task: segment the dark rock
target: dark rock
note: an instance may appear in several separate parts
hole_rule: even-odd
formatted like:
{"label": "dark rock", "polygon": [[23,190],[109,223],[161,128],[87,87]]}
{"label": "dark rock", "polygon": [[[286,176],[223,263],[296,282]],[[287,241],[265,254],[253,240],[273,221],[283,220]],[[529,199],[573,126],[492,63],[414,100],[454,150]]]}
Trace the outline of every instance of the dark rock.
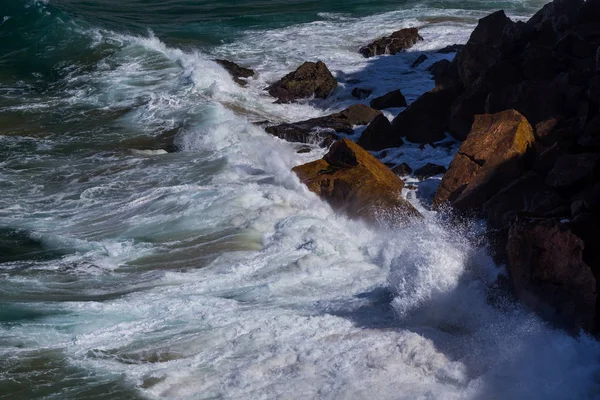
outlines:
{"label": "dark rock", "polygon": [[487,218],[488,223],[491,228],[500,229],[508,228],[517,216],[540,217],[563,217],[569,215],[568,203],[552,189],[543,183],[543,177],[533,172],[529,172],[524,175],[513,182],[496,194],[484,204],[483,211]]}
{"label": "dark rock", "polygon": [[427,164],[420,168],[415,171],[414,174],[415,177],[420,180],[424,180],[434,176],[443,174],[446,172],[446,168],[442,166],[430,163]]}
{"label": "dark rock", "polygon": [[454,53],[460,51],[463,47],[464,49],[464,45],[458,44],[454,44],[445,47],[437,51],[437,53],[442,54]]}
{"label": "dark rock", "polygon": [[412,173],[412,169],[409,165],[405,163],[401,163],[391,169],[396,175],[401,176],[407,176],[411,174]]}
{"label": "dark rock", "polygon": [[532,17],[527,23],[531,27],[539,34],[552,37],[556,34],[565,30],[577,21],[579,8],[583,4],[583,0],[556,0],[547,4]]}
{"label": "dark rock", "polygon": [[514,110],[509,110],[497,114],[476,116],[471,132],[461,146],[443,179],[434,198],[434,205],[438,206],[448,201],[456,208],[460,210],[480,210],[484,203],[500,190],[521,175],[523,170],[523,158],[534,141],[533,130],[524,116]]}
{"label": "dark rock", "polygon": [[328,202],[336,210],[342,212],[353,218],[364,219],[368,221],[383,223],[405,222],[410,219],[420,216],[419,212],[406,200],[401,197],[401,191],[405,183],[387,167],[362,148],[348,139],[344,139],[335,143],[324,158],[310,163],[295,167],[293,170],[307,187]]}
{"label": "dark rock", "polygon": [[267,88],[268,92],[281,103],[288,103],[300,99],[313,97],[325,99],[337,88],[337,82],[327,67],[323,62],[319,61],[317,63],[309,62],[304,63],[295,71],[287,75]]}
{"label": "dark rock", "polygon": [[447,88],[453,87],[458,88],[462,91],[462,83],[458,74],[457,64],[456,60],[451,62],[445,59],[437,62],[431,65],[428,70],[433,76],[435,83],[436,87]]}
{"label": "dark rock", "polygon": [[600,154],[594,153],[586,153],[582,154],[571,154],[559,156],[553,168],[546,177],[546,184],[554,188],[563,189],[572,189],[582,185],[587,181],[592,181],[597,173],[598,169],[598,162],[600,159]]}
{"label": "dark rock", "polygon": [[424,54],[422,54],[411,64],[411,68],[415,68],[420,65],[427,60],[428,57]]}
{"label": "dark rock", "polygon": [[369,123],[376,117],[382,113],[372,109],[365,105],[359,104],[350,107],[338,113],[327,116],[294,123],[290,123],[273,126],[265,128],[266,132],[280,138],[291,142],[295,142],[317,144],[322,147],[327,147],[340,137],[335,133],[344,133],[349,134],[353,133],[353,126],[358,125],[365,125]]}
{"label": "dark rock", "polygon": [[437,88],[422,95],[405,110],[400,113],[392,122],[392,126],[397,134],[415,143],[431,143],[442,140],[446,137],[445,133],[448,129],[448,118],[451,105],[457,96],[457,92],[452,88]]}
{"label": "dark rock", "polygon": [[373,91],[372,89],[362,88],[354,88],[351,93],[353,97],[357,98],[362,100],[367,98],[371,95]]}
{"label": "dark rock", "polygon": [[419,34],[417,28],[405,28],[407,29],[402,29],[393,33],[388,37],[384,37],[375,41],[368,45],[361,48],[359,51],[363,56],[367,58],[378,55],[387,54],[392,55],[411,47],[419,41],[424,40]]}
{"label": "dark rock", "polygon": [[520,301],[551,321],[561,326],[575,330],[583,328],[593,332],[597,294],[597,285],[591,269],[583,260],[584,242],[564,225],[552,220],[542,221],[517,221],[510,228],[507,247],[509,274],[513,289]]}
{"label": "dark rock", "polygon": [[242,86],[246,86],[247,82],[244,78],[249,78],[254,76],[255,72],[251,69],[242,67],[235,63],[227,60],[221,59],[215,59],[214,61],[218,64],[222,66],[233,78],[235,82]]}
{"label": "dark rock", "polygon": [[307,146],[304,146],[297,149],[296,153],[301,154],[310,153],[312,150],[312,148]]}
{"label": "dark rock", "polygon": [[403,144],[403,140],[399,135],[395,134],[389,121],[384,115],[378,115],[368,126],[362,134],[357,142],[363,148],[370,151],[379,151],[388,148],[401,146]]}
{"label": "dark rock", "polygon": [[406,99],[400,90],[394,90],[374,99],[370,102],[370,106],[374,109],[379,110],[390,108],[402,107],[406,107],[407,105]]}

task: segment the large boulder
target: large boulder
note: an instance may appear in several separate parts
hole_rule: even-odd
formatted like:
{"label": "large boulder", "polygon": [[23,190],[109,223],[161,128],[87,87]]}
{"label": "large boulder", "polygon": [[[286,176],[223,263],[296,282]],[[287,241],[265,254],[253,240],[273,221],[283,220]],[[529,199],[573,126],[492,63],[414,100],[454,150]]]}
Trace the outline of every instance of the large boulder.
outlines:
{"label": "large boulder", "polygon": [[366,46],[361,47],[359,51],[366,58],[372,57],[377,55],[388,54],[392,55],[407,49],[411,47],[419,41],[423,40],[419,33],[417,28],[405,28],[407,29],[402,29],[393,33],[388,37],[384,37],[373,42]]}
{"label": "large boulder", "polygon": [[533,221],[519,220],[512,225],[509,231],[507,249],[509,274],[515,294],[521,301],[553,322],[572,329],[582,328],[594,331],[597,294],[597,283],[590,267],[583,260],[585,245],[583,241],[564,225],[554,220]]}
{"label": "large boulder", "polygon": [[290,73],[267,88],[269,94],[278,99],[279,103],[289,103],[299,99],[314,97],[325,99],[337,88],[337,82],[327,67],[322,61],[315,62],[307,62],[303,64],[295,71]]}
{"label": "large boulder", "polygon": [[235,82],[244,87],[247,83],[246,79],[254,76],[255,72],[251,69],[243,67],[235,63],[228,60],[220,59],[215,59],[214,61],[221,66],[231,75]]}
{"label": "large boulder", "polygon": [[520,176],[523,170],[524,158],[534,140],[533,130],[526,118],[515,110],[510,110],[491,115],[487,114],[476,116],[471,132],[458,150],[434,197],[434,205],[438,206],[449,201],[455,208],[465,210],[481,210],[482,205],[501,189]]}
{"label": "large boulder", "polygon": [[363,148],[370,151],[379,151],[387,148],[403,146],[403,141],[401,137],[395,133],[389,120],[383,115],[378,115],[363,132],[357,142]]}
{"label": "large boulder", "polygon": [[396,117],[392,122],[393,128],[397,135],[405,137],[411,142],[423,144],[439,141],[446,137],[445,133],[448,131],[448,119],[451,105],[457,96],[457,91],[453,88],[442,88],[438,87],[422,95]]}
{"label": "large boulder", "polygon": [[347,139],[335,142],[324,158],[310,163],[295,167],[293,170],[307,187],[325,200],[336,210],[344,213],[353,218],[365,219],[372,222],[387,223],[404,222],[412,218],[420,216],[419,212],[400,194],[405,183],[387,167],[358,145]]}
{"label": "large boulder", "polygon": [[390,108],[402,107],[406,107],[407,105],[406,99],[400,90],[394,90],[374,99],[370,102],[370,106],[374,109],[379,110]]}

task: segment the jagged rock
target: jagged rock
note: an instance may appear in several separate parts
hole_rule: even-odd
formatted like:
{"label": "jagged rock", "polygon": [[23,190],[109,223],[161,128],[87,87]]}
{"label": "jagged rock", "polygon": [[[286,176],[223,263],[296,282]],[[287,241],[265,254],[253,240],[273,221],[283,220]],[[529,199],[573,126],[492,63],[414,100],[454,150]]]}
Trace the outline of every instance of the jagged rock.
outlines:
{"label": "jagged rock", "polygon": [[407,176],[411,174],[412,172],[412,168],[406,163],[401,163],[391,169],[396,175],[401,176]]}
{"label": "jagged rock", "polygon": [[372,93],[373,91],[372,89],[362,88],[354,88],[351,93],[353,97],[360,99],[365,99],[369,97]]}
{"label": "jagged rock", "polygon": [[417,28],[405,28],[407,29],[402,29],[393,33],[388,37],[384,37],[375,41],[368,45],[360,48],[359,52],[365,57],[367,58],[378,55],[387,54],[392,55],[411,47],[419,41],[424,40],[419,34]]}
{"label": "jagged rock", "polygon": [[350,107],[338,113],[323,117],[315,118],[309,120],[272,126],[265,128],[266,132],[280,138],[291,142],[295,142],[317,144],[322,147],[327,147],[340,137],[336,133],[344,133],[349,134],[353,133],[353,126],[358,125],[365,125],[369,123],[376,117],[382,113],[372,109],[366,105],[358,104]]}
{"label": "jagged rock", "polygon": [[402,138],[395,134],[389,121],[384,115],[378,115],[368,126],[363,132],[357,142],[363,148],[370,151],[379,151],[388,148],[401,146],[403,142]]}
{"label": "jagged rock", "polygon": [[406,200],[400,194],[405,183],[387,167],[355,143],[347,139],[335,142],[324,158],[310,163],[295,167],[293,170],[307,187],[325,200],[336,210],[344,213],[353,218],[365,219],[369,221],[384,223],[404,222],[412,218],[420,216],[419,212]]}
{"label": "jagged rock", "polygon": [[451,104],[455,99],[458,93],[452,88],[437,88],[422,95],[405,110],[400,113],[392,122],[392,126],[394,130],[399,136],[406,137],[409,141],[422,144],[435,142],[443,139],[446,137],[445,133],[448,129],[448,117]]}
{"label": "jagged rock", "polygon": [[544,184],[544,178],[535,173],[530,171],[510,184],[487,201],[483,206],[484,213],[491,228],[500,229],[508,228],[517,216],[538,217],[563,217],[568,215],[568,203],[551,188]]}
{"label": "jagged rock", "polygon": [[371,108],[378,110],[381,110],[389,108],[406,107],[407,105],[406,99],[400,90],[394,90],[372,100],[370,103]]}
{"label": "jagged rock", "polygon": [[546,178],[546,184],[554,188],[565,189],[573,189],[584,184],[586,180],[592,182],[595,176],[598,173],[600,154],[594,153],[585,153],[581,154],[570,154],[559,156],[553,168],[548,174]]}
{"label": "jagged rock", "polygon": [[505,186],[521,175],[523,168],[524,157],[534,140],[533,130],[524,116],[513,109],[495,114],[477,115],[471,131],[461,146],[443,179],[434,197],[434,205],[440,205],[448,201],[456,208],[463,210],[469,209],[480,210],[484,203]]}
{"label": "jagged rock", "polygon": [[241,78],[249,78],[254,76],[255,72],[251,69],[242,67],[235,63],[228,60],[220,59],[213,60],[218,64],[222,66],[233,78],[235,82],[242,86],[247,85],[247,81]]}
{"label": "jagged rock", "polygon": [[415,171],[414,174],[415,177],[420,180],[424,180],[434,176],[443,174],[446,172],[446,168],[442,166],[430,163],[427,164],[420,168]]}
{"label": "jagged rock", "polygon": [[428,57],[424,54],[422,54],[411,64],[411,68],[415,68],[420,65],[427,60]]}
{"label": "jagged rock", "polygon": [[515,293],[522,302],[548,319],[558,324],[573,329],[582,328],[594,331],[597,294],[597,283],[590,267],[583,260],[584,242],[564,225],[552,220],[542,221],[517,221],[510,227],[507,247],[509,276]]}
{"label": "jagged rock", "polygon": [[295,71],[287,75],[267,88],[269,94],[278,99],[279,103],[289,103],[299,99],[314,97],[325,99],[337,88],[337,82],[327,67],[323,62],[319,61],[317,63],[311,62],[307,62],[303,64]]}

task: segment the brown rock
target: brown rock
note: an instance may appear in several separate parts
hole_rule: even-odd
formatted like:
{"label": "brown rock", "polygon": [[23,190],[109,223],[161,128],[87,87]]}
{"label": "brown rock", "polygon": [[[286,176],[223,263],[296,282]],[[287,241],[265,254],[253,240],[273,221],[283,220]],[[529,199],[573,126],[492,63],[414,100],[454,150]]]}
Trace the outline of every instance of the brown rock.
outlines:
{"label": "brown rock", "polygon": [[370,221],[383,223],[404,221],[421,215],[408,201],[402,198],[401,191],[404,185],[403,181],[388,168],[359,146],[348,139],[344,139],[335,143],[323,159],[299,166],[293,169],[303,183],[307,185],[309,189],[324,199],[336,210],[345,213],[352,218],[358,218]]}
{"label": "brown rock", "polygon": [[370,103],[370,105],[373,109],[380,110],[388,108],[405,107],[408,105],[404,96],[400,90],[394,90],[374,99]]}
{"label": "brown rock", "polygon": [[295,142],[317,144],[323,147],[327,147],[340,137],[335,132],[351,134],[355,125],[365,125],[369,123],[376,117],[382,113],[372,109],[365,105],[359,104],[350,107],[338,113],[323,117],[292,123],[282,124],[265,128],[266,132],[280,138],[291,142]]}
{"label": "brown rock", "polygon": [[422,95],[405,110],[403,111],[393,120],[392,125],[396,133],[412,142],[422,144],[435,142],[443,139],[446,137],[445,133],[448,129],[448,118],[451,104],[456,99],[457,93],[453,88],[446,89],[442,88],[437,88]]}
{"label": "brown rock", "polygon": [[434,198],[434,205],[441,205],[448,200],[456,209],[480,209],[484,203],[505,186],[521,175],[522,171],[522,159],[534,141],[533,130],[525,118],[515,110],[509,110],[497,114],[476,116],[471,132],[460,148],[443,179]]}
{"label": "brown rock", "polygon": [[216,59],[215,62],[223,67],[233,78],[235,82],[242,86],[246,86],[247,82],[244,78],[249,78],[254,76],[255,72],[251,69],[242,67],[235,63],[227,60],[220,59]]}
{"label": "brown rock", "polygon": [[589,266],[583,260],[584,242],[564,225],[552,220],[543,221],[518,221],[510,227],[507,247],[509,275],[516,295],[522,302],[553,322],[574,329],[581,327],[590,331],[594,330],[594,320],[597,295],[596,281]]}
{"label": "brown rock", "polygon": [[337,82],[327,67],[323,62],[319,61],[317,63],[309,62],[304,63],[295,71],[287,75],[267,88],[268,92],[281,103],[289,103],[299,99],[313,97],[325,99],[337,88]]}
{"label": "brown rock", "polygon": [[395,134],[389,121],[384,115],[378,115],[369,125],[361,135],[357,143],[366,150],[373,151],[379,151],[388,148],[401,146],[403,142],[402,138],[396,134]]}
{"label": "brown rock", "polygon": [[363,56],[367,58],[378,55],[387,54],[392,55],[411,47],[419,41],[424,40],[419,34],[417,28],[405,28],[407,29],[402,29],[393,33],[388,37],[384,37],[375,41],[368,45],[361,48],[359,51]]}

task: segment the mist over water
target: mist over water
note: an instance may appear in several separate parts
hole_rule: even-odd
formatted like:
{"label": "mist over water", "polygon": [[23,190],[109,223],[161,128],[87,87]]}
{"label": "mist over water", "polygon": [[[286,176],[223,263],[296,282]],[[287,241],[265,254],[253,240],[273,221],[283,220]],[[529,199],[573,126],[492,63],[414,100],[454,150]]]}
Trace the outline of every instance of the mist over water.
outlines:
{"label": "mist over water", "polygon": [[[489,288],[503,270],[487,255],[478,222],[456,227],[425,207],[437,182],[431,178],[406,195],[427,217],[405,228],[373,228],[336,214],[298,181],[290,168],[323,156],[323,149],[297,154],[297,146],[267,135],[255,121],[295,121],[336,112],[358,101],[350,96],[353,79],[374,89],[376,96],[400,87],[410,102],[434,85],[425,69],[438,59],[452,57],[432,52],[449,44],[465,43],[478,18],[500,7],[516,18],[525,18],[542,5],[538,2],[463,2],[319,1],[270,2],[138,1],[9,0],[0,7],[0,377],[0,399],[160,399],[309,399],[600,399],[600,345],[590,337],[557,331],[511,300],[493,297]],[[324,60],[341,84],[332,99],[288,105],[274,104],[262,89],[306,60]],[[368,40],[407,26],[418,26],[425,41],[397,56],[364,60],[355,50]],[[406,146],[389,152],[383,161],[402,160],[417,168],[428,162],[449,164],[455,148]],[[211,59],[224,57],[255,69],[258,75],[243,89]],[[422,51],[430,58],[415,70],[409,66]]]}

